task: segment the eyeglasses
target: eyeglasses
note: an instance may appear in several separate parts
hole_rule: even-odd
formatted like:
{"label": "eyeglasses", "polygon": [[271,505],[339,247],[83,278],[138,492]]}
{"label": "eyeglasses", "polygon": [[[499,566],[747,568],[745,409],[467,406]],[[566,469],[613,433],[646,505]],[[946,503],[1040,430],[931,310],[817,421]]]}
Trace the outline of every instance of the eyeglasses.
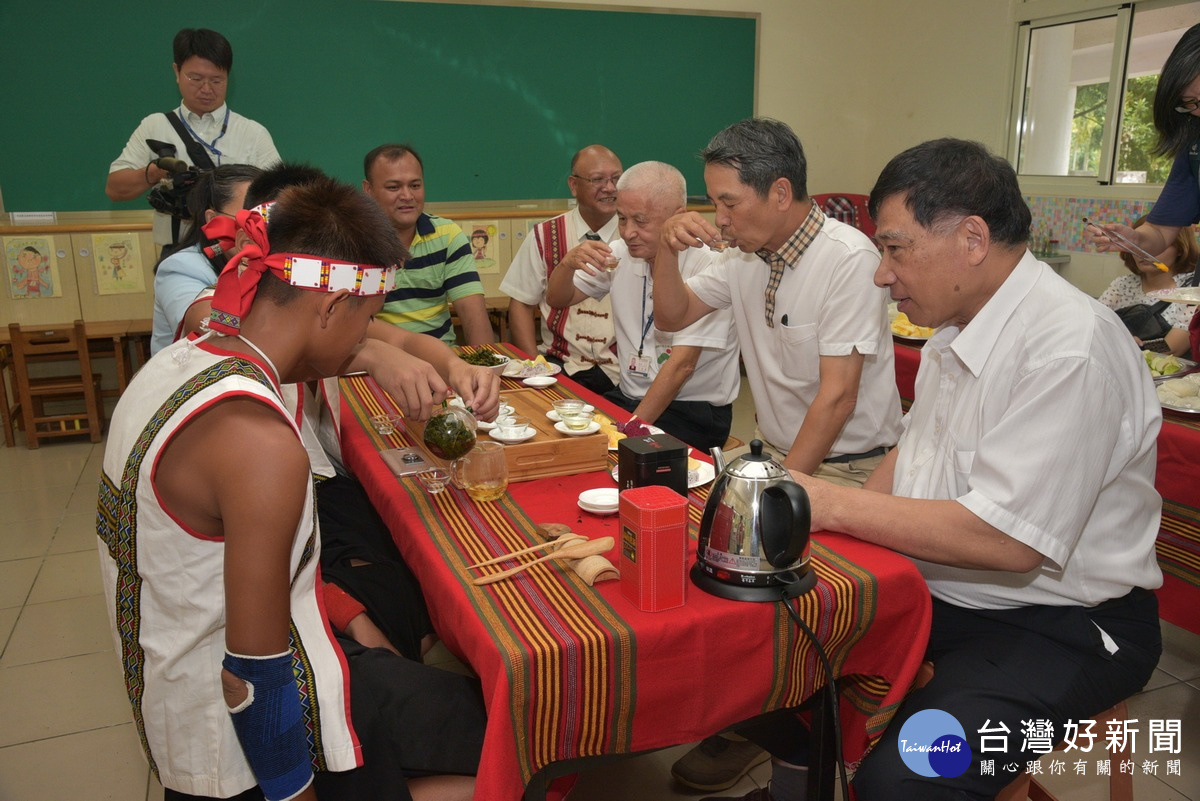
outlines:
{"label": "eyeglasses", "polygon": [[224,86],[227,80],[227,77],[208,77],[192,74],[185,74],[186,80],[193,86],[198,87],[205,84],[214,89],[218,89]]}
{"label": "eyeglasses", "polygon": [[594,187],[599,188],[606,186],[610,182],[615,186],[622,175],[620,173],[615,175],[604,177],[587,178],[576,174],[571,174],[571,177],[586,182]]}
{"label": "eyeglasses", "polygon": [[1192,99],[1190,100],[1181,100],[1179,104],[1175,107],[1174,111],[1184,114],[1189,114],[1200,108],[1200,99]]}

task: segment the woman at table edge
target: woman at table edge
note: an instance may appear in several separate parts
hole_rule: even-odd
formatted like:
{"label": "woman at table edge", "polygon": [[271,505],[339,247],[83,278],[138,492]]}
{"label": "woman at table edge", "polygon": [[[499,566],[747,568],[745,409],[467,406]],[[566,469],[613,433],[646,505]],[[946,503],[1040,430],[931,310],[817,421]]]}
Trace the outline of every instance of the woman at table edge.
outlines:
{"label": "woman at table edge", "polygon": [[198,294],[214,284],[224,262],[222,257],[216,264],[205,255],[203,248],[212,242],[203,233],[202,226],[218,215],[231,217],[241,210],[246,193],[252,181],[263,172],[252,165],[229,164],[202,174],[188,195],[188,206],[192,219],[203,222],[192,226],[186,238],[174,252],[155,267],[153,325],[150,349],[152,356],[178,338],[186,311]]}
{"label": "woman at table edge", "polygon": [[[1181,228],[1172,245],[1156,256],[1158,262],[1168,266],[1168,272],[1162,272],[1156,264],[1123,251],[1119,255],[1130,274],[1117,277],[1099,297],[1099,302],[1116,311],[1139,305],[1152,306],[1159,300],[1147,293],[1155,291],[1172,290],[1193,285],[1200,247],[1192,228]],[[1171,303],[1158,313],[1159,324],[1169,327],[1161,340],[1173,355],[1189,358],[1191,353],[1188,326],[1194,310],[1189,304]],[[1132,224],[1135,230],[1146,222],[1144,216]],[[1135,340],[1140,347],[1147,350],[1147,343],[1135,336]]]}
{"label": "woman at table edge", "polygon": [[[1145,224],[1136,229],[1122,224],[1105,224],[1104,228],[1123,235],[1151,253],[1161,253],[1176,240],[1181,228],[1200,222],[1200,23],[1186,30],[1165,62],[1159,80],[1153,106],[1153,119],[1160,136],[1155,153],[1175,157],[1166,183]],[[1119,249],[1101,233],[1089,228],[1085,234],[1100,252]],[[1193,354],[1200,351],[1200,314],[1191,320],[1190,337]]]}

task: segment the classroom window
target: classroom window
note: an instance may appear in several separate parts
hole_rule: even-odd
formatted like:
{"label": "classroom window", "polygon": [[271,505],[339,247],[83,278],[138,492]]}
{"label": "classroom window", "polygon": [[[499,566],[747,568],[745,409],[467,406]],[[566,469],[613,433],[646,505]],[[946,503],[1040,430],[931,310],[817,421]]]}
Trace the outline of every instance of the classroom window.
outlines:
{"label": "classroom window", "polygon": [[1061,17],[1031,20],[1022,26],[1018,39],[1020,71],[1014,102],[1016,124],[1015,149],[1018,172],[1023,175],[1063,177],[1090,183],[1163,183],[1170,168],[1170,159],[1151,155],[1158,138],[1153,125],[1153,98],[1162,65],[1182,34],[1200,18],[1200,2],[1168,3],[1160,2],[1143,3]]}

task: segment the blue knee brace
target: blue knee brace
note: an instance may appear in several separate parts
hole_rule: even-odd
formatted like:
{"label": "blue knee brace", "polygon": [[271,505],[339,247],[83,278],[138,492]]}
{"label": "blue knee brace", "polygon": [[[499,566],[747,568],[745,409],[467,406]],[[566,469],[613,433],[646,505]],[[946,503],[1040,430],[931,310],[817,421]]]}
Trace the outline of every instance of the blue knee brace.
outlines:
{"label": "blue knee brace", "polygon": [[292,667],[292,657],[290,653],[266,657],[251,657],[226,653],[222,667],[247,684],[248,696],[238,707],[229,710],[239,742],[267,801],[284,801],[302,792],[311,781],[312,771],[306,727]]}

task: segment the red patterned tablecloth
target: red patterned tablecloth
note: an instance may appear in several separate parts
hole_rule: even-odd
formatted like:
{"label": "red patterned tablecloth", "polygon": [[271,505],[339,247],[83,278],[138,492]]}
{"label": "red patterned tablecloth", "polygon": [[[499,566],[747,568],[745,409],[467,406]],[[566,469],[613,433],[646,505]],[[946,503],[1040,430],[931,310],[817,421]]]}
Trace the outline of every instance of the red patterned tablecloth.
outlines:
{"label": "red patterned tablecloth", "polygon": [[[1159,563],[1163,572],[1164,584],[1157,592],[1161,618],[1200,635],[1200,563],[1200,420],[1166,411],[1158,440],[1156,486],[1163,499],[1162,523],[1156,545]],[[902,401],[907,405],[912,400],[921,349],[897,343],[895,349],[897,382]]]}
{"label": "red patterned tablecloth", "polygon": [[[588,537],[617,534],[618,519],[584,514],[575,503],[580,490],[616,484],[603,472],[517,483],[497,502],[477,503],[453,487],[431,497],[414,478],[394,478],[378,454],[380,449],[408,444],[403,429],[384,437],[360,423],[372,414],[395,408],[369,377],[343,378],[343,449],[346,462],[364,484],[424,588],[438,634],[481,677],[489,718],[475,798],[518,800],[533,776],[550,763],[587,756],[627,754],[696,740],[765,711],[797,705],[825,684],[824,672],[811,645],[797,631],[779,604],[733,603],[690,587],[683,608],[645,614],[623,598],[618,580],[592,586],[550,561],[513,579],[482,587],[471,585],[465,565],[536,543],[535,523],[562,522]],[[856,762],[881,733],[910,685],[923,656],[931,611],[925,584],[908,559],[839,534],[815,535],[811,559],[820,580],[815,590],[798,600],[801,614],[821,639],[841,680],[844,752],[847,762]],[[561,382],[545,392],[580,395],[622,419],[625,414],[570,382]],[[691,493],[693,553],[695,528],[708,488]]]}

